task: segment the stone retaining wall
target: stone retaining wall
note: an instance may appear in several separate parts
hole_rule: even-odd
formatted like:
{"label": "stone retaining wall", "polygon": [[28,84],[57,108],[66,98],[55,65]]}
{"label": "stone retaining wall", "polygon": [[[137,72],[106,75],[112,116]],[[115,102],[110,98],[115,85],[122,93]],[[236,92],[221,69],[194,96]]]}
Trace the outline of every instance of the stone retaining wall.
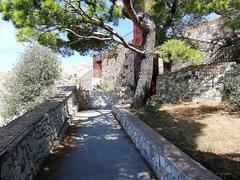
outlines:
{"label": "stone retaining wall", "polygon": [[74,105],[74,95],[75,87],[66,87],[57,95],[19,117],[14,120],[4,127],[0,129],[0,160],[1,174],[0,179],[5,180],[20,180],[33,179],[42,164],[51,151],[56,147],[68,128],[69,122],[77,109]]}
{"label": "stone retaining wall", "polygon": [[155,172],[159,179],[164,180],[218,180],[219,178],[202,166],[180,150],[156,132],[142,121],[136,117],[126,110],[120,107],[114,106],[112,112],[116,118],[135,144],[143,156],[149,163]]}
{"label": "stone retaining wall", "polygon": [[154,99],[162,103],[175,103],[179,101],[188,101],[199,102],[209,100],[221,101],[221,92],[223,85],[221,82],[221,78],[224,76],[227,71],[231,70],[231,65],[234,63],[224,63],[222,64],[216,64],[204,65],[194,68],[188,68],[172,73],[164,74],[158,76],[157,81],[157,95]]}
{"label": "stone retaining wall", "polygon": [[108,91],[90,90],[81,90],[77,92],[77,97],[79,104],[80,111],[81,110],[95,109],[110,108],[116,104],[129,104],[131,101],[131,95],[127,94],[126,91],[122,91],[112,90]]}
{"label": "stone retaining wall", "polygon": [[89,92],[91,105],[91,108],[103,108],[115,105],[116,104],[128,104],[132,101],[131,100],[128,94],[127,96],[125,91],[120,91],[112,90],[110,91],[91,91]]}

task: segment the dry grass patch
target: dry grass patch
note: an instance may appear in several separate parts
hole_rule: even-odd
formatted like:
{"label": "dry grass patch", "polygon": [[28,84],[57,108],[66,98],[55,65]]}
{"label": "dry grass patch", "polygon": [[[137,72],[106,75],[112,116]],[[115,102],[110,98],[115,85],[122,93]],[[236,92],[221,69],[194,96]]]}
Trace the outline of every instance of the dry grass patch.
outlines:
{"label": "dry grass patch", "polygon": [[198,103],[166,104],[159,107],[147,106],[135,112],[136,116],[137,115],[159,133],[192,157],[217,175],[224,179],[240,179],[240,114],[227,111],[223,105],[215,102],[206,102],[204,103]]}

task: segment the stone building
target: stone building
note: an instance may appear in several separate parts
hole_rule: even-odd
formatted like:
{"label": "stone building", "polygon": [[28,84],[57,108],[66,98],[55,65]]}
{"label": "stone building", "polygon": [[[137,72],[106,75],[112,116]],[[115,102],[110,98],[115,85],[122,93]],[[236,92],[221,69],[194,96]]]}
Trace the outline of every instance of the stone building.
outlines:
{"label": "stone building", "polygon": [[[114,51],[110,52],[103,52],[101,57],[93,57],[93,63],[92,78],[96,80],[91,80],[94,85],[99,84],[100,80],[110,89],[124,89],[128,88],[133,89],[137,82],[140,70],[141,58],[139,57],[140,55],[126,48],[120,45]],[[183,35],[188,38],[195,42],[201,51],[204,52],[205,56],[204,64],[209,63],[212,59],[212,54],[214,54],[214,49],[213,47],[215,40],[223,36],[222,26],[223,24],[222,18],[218,18],[213,20],[204,22],[187,28],[183,31]],[[154,63],[154,71],[153,76],[152,87],[157,87],[156,86],[156,80],[158,75],[163,73],[163,63],[161,59],[156,57]],[[133,37],[132,44],[139,46],[142,44],[142,31],[135,26],[133,28]],[[188,65],[181,63],[173,64],[172,70],[177,71],[187,66]],[[152,90],[152,94],[156,93],[154,88]],[[93,85],[90,86],[93,87]]]}
{"label": "stone building", "polygon": [[[104,53],[102,56],[102,81],[107,83],[110,89],[126,89],[133,90],[137,83],[139,77],[141,61],[141,55],[126,48],[121,45],[119,45],[116,49],[115,55],[110,58],[108,57],[109,52]],[[142,35],[142,31],[134,25],[133,30],[133,38],[132,43],[136,46],[141,46],[143,40]],[[154,71],[153,76],[152,87],[155,87],[156,81],[156,77],[158,74],[158,58],[156,57],[154,61]],[[155,94],[155,88],[151,88],[152,94]],[[112,53],[111,51],[110,54]]]}
{"label": "stone building", "polygon": [[138,26],[134,26],[133,29],[133,38],[132,43],[136,45],[141,46],[143,40],[142,35],[142,31],[138,28],[136,27]]}
{"label": "stone building", "polygon": [[93,59],[93,77],[96,78],[101,78],[102,72],[102,60],[100,56],[94,56]]}
{"label": "stone building", "polygon": [[[225,30],[223,26],[223,20],[221,17],[198,24],[192,26],[187,28],[183,30],[183,36],[188,39],[195,43],[198,48],[204,53],[204,57],[203,64],[208,64],[214,61],[214,56],[216,51],[219,46],[221,40],[224,35]],[[173,65],[172,70],[173,72],[181,69],[187,66],[186,64],[182,63],[178,63]]]}
{"label": "stone building", "polygon": [[224,33],[223,23],[224,23],[222,18],[215,18],[217,19],[207,21],[190,27],[185,29],[183,32],[184,36],[187,38],[196,42],[200,50],[205,53],[206,57],[204,62],[208,62],[211,58],[211,56],[214,51],[214,43],[217,43],[217,40],[223,37]]}
{"label": "stone building", "polygon": [[108,56],[109,52],[102,55],[102,81],[105,82],[109,89],[118,89],[125,88],[129,87],[130,89],[134,87],[135,78],[134,76],[135,66],[136,60],[134,60],[135,56],[135,53],[128,49],[127,49],[121,45],[119,45],[116,49],[115,55],[111,57]]}
{"label": "stone building", "polygon": [[[115,87],[115,85],[119,86],[120,85],[129,85],[125,82],[131,82],[134,75],[129,74],[133,72],[136,73],[134,80],[136,82],[138,74],[140,63],[138,60],[136,53],[133,53],[125,48],[119,46],[117,54],[120,54],[114,59],[102,58],[103,64],[102,68],[103,72],[102,77],[105,80],[110,80],[115,83],[111,83],[111,87]],[[187,28],[183,31],[183,35],[191,40],[196,43],[197,47],[204,53],[205,58],[203,62],[205,64],[210,63],[213,59],[213,55],[217,47],[219,42],[217,40],[221,38],[224,35],[223,20],[222,18],[215,18],[217,19],[207,21]],[[135,26],[133,28],[133,38],[132,43],[138,46],[142,44],[142,31]],[[156,74],[163,74],[163,61],[159,58],[155,64],[154,78]],[[182,63],[173,64],[172,70],[177,71],[187,66],[186,64]],[[119,72],[120,67],[122,67],[129,67],[123,71]],[[127,59],[124,62],[124,55]],[[133,54],[135,54],[135,58],[133,58]],[[123,64],[123,62],[127,64],[125,66]],[[130,63],[133,61],[133,64]]]}
{"label": "stone building", "polygon": [[[80,78],[80,84],[86,89],[90,89],[97,85],[104,84],[110,90],[116,89],[120,90],[132,90],[136,84],[140,70],[140,59],[138,54],[126,48],[122,45],[118,45],[116,49],[110,52],[102,52],[101,57],[97,56],[93,57],[93,66],[92,71],[90,71]],[[134,27],[134,30],[132,44],[140,46],[142,43],[142,32],[138,28]]]}
{"label": "stone building", "polygon": [[92,69],[91,69],[87,72],[79,79],[79,83],[82,88],[87,89],[91,89],[100,84],[102,77],[102,60],[100,56],[94,56],[93,59],[93,64]]}

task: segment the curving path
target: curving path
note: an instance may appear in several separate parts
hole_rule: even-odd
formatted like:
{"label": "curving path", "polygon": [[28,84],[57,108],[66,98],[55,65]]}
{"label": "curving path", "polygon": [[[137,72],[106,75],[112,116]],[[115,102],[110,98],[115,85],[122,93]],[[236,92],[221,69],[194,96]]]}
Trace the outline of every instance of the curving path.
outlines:
{"label": "curving path", "polygon": [[110,110],[93,110],[89,111],[79,112],[74,119],[75,125],[71,127],[59,149],[49,156],[41,171],[35,179],[40,180],[48,180],[46,179],[57,180],[129,180],[135,179],[146,180],[155,179],[151,170],[134,145],[112,115]]}

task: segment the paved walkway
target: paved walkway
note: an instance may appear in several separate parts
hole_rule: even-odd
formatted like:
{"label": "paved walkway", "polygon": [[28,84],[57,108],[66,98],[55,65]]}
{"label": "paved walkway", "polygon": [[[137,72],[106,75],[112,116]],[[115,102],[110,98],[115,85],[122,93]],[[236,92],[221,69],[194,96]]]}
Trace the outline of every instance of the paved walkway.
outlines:
{"label": "paved walkway", "polygon": [[79,112],[75,118],[75,122],[79,122],[78,127],[71,127],[69,132],[64,141],[61,148],[50,156],[49,157],[42,170],[36,178],[37,179],[45,180],[49,179],[54,180],[107,180],[129,180],[136,179],[145,180],[154,179],[151,171],[146,163],[137,150],[135,146],[129,139],[112,115],[110,110],[96,110],[92,111]]}

